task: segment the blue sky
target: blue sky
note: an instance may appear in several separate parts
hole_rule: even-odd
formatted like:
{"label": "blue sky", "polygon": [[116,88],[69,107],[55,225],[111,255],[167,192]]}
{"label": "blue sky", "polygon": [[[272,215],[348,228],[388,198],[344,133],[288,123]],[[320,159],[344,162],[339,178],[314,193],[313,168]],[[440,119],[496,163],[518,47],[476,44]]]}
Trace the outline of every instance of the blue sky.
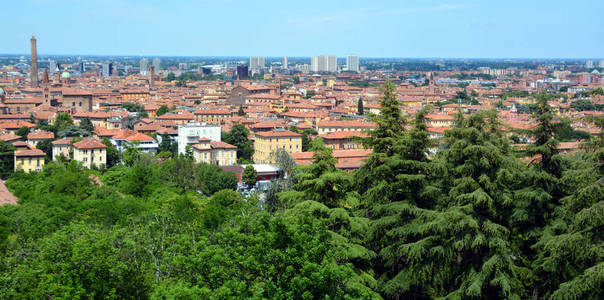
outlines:
{"label": "blue sky", "polygon": [[166,0],[6,0],[0,7],[0,53],[29,53],[29,38],[33,33],[38,39],[38,53],[43,54],[157,55],[162,56],[310,56],[320,54],[332,54],[343,56],[354,53],[366,57],[572,58],[604,58],[604,0],[545,1],[541,0],[452,0],[344,1],[326,0],[320,1],[202,0],[196,1]]}

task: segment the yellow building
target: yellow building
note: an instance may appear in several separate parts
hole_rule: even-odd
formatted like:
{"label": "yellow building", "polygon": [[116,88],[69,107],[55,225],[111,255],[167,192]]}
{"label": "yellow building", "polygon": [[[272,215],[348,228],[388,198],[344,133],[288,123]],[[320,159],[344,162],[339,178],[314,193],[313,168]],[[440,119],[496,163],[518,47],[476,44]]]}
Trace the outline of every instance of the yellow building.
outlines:
{"label": "yellow building", "polygon": [[45,162],[45,158],[46,154],[42,150],[36,149],[30,150],[23,150],[15,152],[14,157],[14,165],[15,171],[22,170],[27,173],[34,171],[41,171],[43,167]]}
{"label": "yellow building", "polygon": [[212,154],[212,163],[222,166],[235,165],[237,161],[237,147],[233,145],[224,142],[218,141],[211,142]]}
{"label": "yellow building", "polygon": [[56,161],[58,157],[62,155],[63,157],[68,158],[69,158],[70,154],[70,146],[72,139],[70,136],[69,138],[65,138],[53,141],[52,146],[53,160]]}
{"label": "yellow building", "polygon": [[121,99],[127,102],[131,102],[144,101],[150,99],[150,93],[148,90],[142,89],[122,89],[124,90],[120,90],[120,95]]}
{"label": "yellow building", "polygon": [[210,141],[210,139],[204,138],[199,138],[199,144],[193,145],[193,157],[197,163],[202,163],[213,164],[221,166],[226,166],[235,165],[237,161],[237,147],[233,145],[224,142],[218,141]]}
{"label": "yellow building", "polygon": [[254,154],[253,158],[254,162],[261,164],[266,163],[275,163],[275,154],[278,149],[282,149],[291,154],[291,153],[302,152],[302,135],[288,130],[270,130],[272,131],[261,132],[257,132],[255,136],[254,147]]}
{"label": "yellow building", "polygon": [[211,139],[205,138],[200,138],[199,143],[192,146],[194,160],[198,163],[202,163],[211,164],[211,160],[212,150],[210,144]]}
{"label": "yellow building", "polygon": [[94,138],[86,138],[73,144],[74,150],[74,155],[73,159],[77,161],[82,162],[85,167],[90,168],[94,165],[94,166],[99,167],[104,167],[106,164],[106,150],[107,146],[98,140]]}
{"label": "yellow building", "polygon": [[210,110],[209,108],[205,110],[196,110],[194,113],[196,123],[197,122],[203,122],[211,124],[225,124],[230,123],[231,117],[231,112],[227,110],[214,109]]}

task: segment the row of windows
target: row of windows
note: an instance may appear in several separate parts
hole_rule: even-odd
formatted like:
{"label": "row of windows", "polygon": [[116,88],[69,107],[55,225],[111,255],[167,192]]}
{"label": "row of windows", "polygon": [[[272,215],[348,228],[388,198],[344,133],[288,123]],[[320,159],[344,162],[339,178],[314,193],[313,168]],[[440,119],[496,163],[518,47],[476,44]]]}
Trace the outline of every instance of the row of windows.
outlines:
{"label": "row of windows", "polygon": [[[81,150],[83,151],[83,154],[88,154],[88,149]],[[103,150],[99,149],[96,152],[101,153],[103,153]],[[93,149],[90,150],[92,155],[93,153],[94,155],[95,151],[94,149]]]}
{"label": "row of windows", "polygon": [[[40,167],[40,162],[44,160],[42,159],[36,159],[36,166],[39,167]],[[19,159],[18,162],[22,165],[24,164],[26,160],[23,158]],[[32,163],[32,159],[30,156],[27,160],[28,164],[31,165]]]}
{"label": "row of windows", "polygon": [[[274,148],[276,150],[280,148],[285,149],[286,149],[286,145],[284,145],[278,146],[280,145],[272,146],[268,146],[268,145],[261,148],[267,149],[269,150]],[[289,147],[290,150],[293,150],[294,148],[292,144],[290,144]],[[295,147],[295,149],[299,149],[299,144],[296,144]]]}
{"label": "row of windows", "polygon": [[[286,140],[283,138],[277,138],[276,137],[275,142],[284,141]],[[271,138],[269,138],[269,142],[272,143],[273,141],[273,139]],[[292,142],[292,138],[290,136],[289,140],[290,144]],[[301,138],[296,138],[294,139],[298,140]]]}
{"label": "row of windows", "polygon": [[[102,162],[103,161],[103,157],[101,156],[99,156],[98,159],[99,162]],[[83,160],[85,162],[89,161],[88,160],[88,157],[84,157]],[[91,157],[91,162],[94,162],[94,156]]]}

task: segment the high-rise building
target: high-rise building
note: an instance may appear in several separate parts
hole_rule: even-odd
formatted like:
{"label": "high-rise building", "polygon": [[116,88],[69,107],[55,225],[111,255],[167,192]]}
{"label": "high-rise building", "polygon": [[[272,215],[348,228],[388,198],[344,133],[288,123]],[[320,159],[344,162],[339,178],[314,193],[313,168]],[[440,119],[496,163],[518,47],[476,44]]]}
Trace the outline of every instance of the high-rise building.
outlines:
{"label": "high-rise building", "polygon": [[31,86],[33,87],[37,87],[39,86],[38,79],[38,75],[37,54],[37,41],[36,39],[33,35],[30,40],[31,52]]}
{"label": "high-rise building", "polygon": [[311,71],[314,72],[336,72],[337,70],[337,57],[335,56],[321,55],[319,56],[313,56],[311,59]]}
{"label": "high-rise building", "polygon": [[149,63],[149,60],[146,58],[142,58],[139,63],[139,67],[140,73],[142,76],[146,76],[147,75],[147,71]]}
{"label": "high-rise building", "polygon": [[327,56],[327,71],[330,72],[337,72],[337,56]]}
{"label": "high-rise building", "polygon": [[313,56],[311,59],[311,71],[314,72],[319,72],[319,56]]}
{"label": "high-rise building", "polygon": [[288,67],[288,60],[287,56],[284,56],[283,58],[283,62],[282,67],[285,69],[289,68]]}
{"label": "high-rise building", "polygon": [[347,67],[348,71],[357,72],[361,71],[360,70],[359,61],[359,56],[357,55],[348,55],[347,58]]}
{"label": "high-rise building", "polygon": [[152,63],[154,67],[154,70],[157,75],[161,69],[161,60],[158,58],[154,58]]}
{"label": "high-rise building", "polygon": [[250,62],[249,66],[252,71],[258,71],[265,68],[265,57],[250,57]]}
{"label": "high-rise building", "polygon": [[86,70],[85,71],[85,66],[84,62],[80,62],[79,65],[79,71],[80,73],[84,73]]}
{"label": "high-rise building", "polygon": [[102,64],[102,76],[104,77],[108,77],[112,75],[113,73],[113,67],[112,63],[108,63],[106,62]]}
{"label": "high-rise building", "polygon": [[58,72],[57,65],[56,61],[52,60],[50,60],[49,63],[48,71],[50,75],[54,75],[57,70]]}
{"label": "high-rise building", "polygon": [[179,63],[179,70],[186,71],[188,67],[187,63]]}
{"label": "high-rise building", "polygon": [[593,60],[587,60],[585,65],[587,69],[588,68],[592,68],[594,67],[594,63]]}
{"label": "high-rise building", "polygon": [[240,80],[247,79],[248,77],[248,66],[243,65],[239,65],[238,67],[237,65],[237,75]]}
{"label": "high-rise building", "polygon": [[599,64],[599,68],[604,68],[604,60],[600,60],[598,66]]}

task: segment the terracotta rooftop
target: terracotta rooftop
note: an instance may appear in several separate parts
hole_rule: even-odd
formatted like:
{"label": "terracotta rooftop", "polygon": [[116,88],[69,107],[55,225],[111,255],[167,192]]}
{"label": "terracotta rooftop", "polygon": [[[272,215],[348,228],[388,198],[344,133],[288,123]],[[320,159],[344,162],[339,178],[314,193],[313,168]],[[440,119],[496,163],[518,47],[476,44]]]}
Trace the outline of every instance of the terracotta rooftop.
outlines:
{"label": "terracotta rooftop", "polygon": [[155,140],[151,137],[145,134],[139,133],[135,133],[135,134],[128,136],[125,139],[132,142],[133,141],[153,141]]}
{"label": "terracotta rooftop", "polygon": [[68,138],[65,138],[53,141],[52,144],[55,145],[69,145],[71,143],[72,139],[71,137],[66,137]]}
{"label": "terracotta rooftop", "polygon": [[74,144],[73,146],[78,149],[104,149],[108,147],[97,139],[93,138],[86,138]]}
{"label": "terracotta rooftop", "polygon": [[229,115],[232,113],[228,110],[214,109],[204,109],[202,110],[196,110],[194,113],[194,114],[199,115]]}
{"label": "terracotta rooftop", "polygon": [[23,150],[15,152],[15,156],[18,157],[42,157],[46,155],[42,150],[38,149],[32,149],[30,150]]}
{"label": "terracotta rooftop", "polygon": [[287,130],[280,131],[274,130],[270,130],[272,131],[262,132],[257,132],[256,134],[257,136],[266,137],[300,137],[303,135]]}
{"label": "terracotta rooftop", "polygon": [[216,149],[237,149],[237,147],[233,145],[229,144],[225,142],[219,141],[211,141],[210,144],[211,148]]}
{"label": "terracotta rooftop", "polygon": [[364,133],[359,131],[334,131],[336,132],[332,132],[319,135],[319,137],[321,137],[325,139],[343,139],[355,137],[367,137],[367,134]]}
{"label": "terracotta rooftop", "polygon": [[54,137],[54,133],[49,131],[40,130],[35,132],[30,132],[27,136],[28,140],[37,139],[53,139]]}
{"label": "terracotta rooftop", "polygon": [[6,142],[17,140],[21,138],[21,136],[13,134],[2,134],[4,135],[0,135],[0,140]]}
{"label": "terracotta rooftop", "polygon": [[251,128],[270,128],[281,127],[285,126],[285,123],[281,121],[277,121],[273,122],[259,122],[252,125],[251,124]]}
{"label": "terracotta rooftop", "polygon": [[376,124],[371,122],[351,121],[322,121],[318,123],[318,127],[368,127],[366,128],[372,127],[376,127]]}
{"label": "terracotta rooftop", "polygon": [[72,88],[63,88],[61,91],[63,96],[90,96],[93,94],[90,92],[85,90]]}
{"label": "terracotta rooftop", "polygon": [[189,113],[183,114],[179,114],[167,113],[157,117],[157,119],[164,120],[192,120],[194,119],[194,115]]}

